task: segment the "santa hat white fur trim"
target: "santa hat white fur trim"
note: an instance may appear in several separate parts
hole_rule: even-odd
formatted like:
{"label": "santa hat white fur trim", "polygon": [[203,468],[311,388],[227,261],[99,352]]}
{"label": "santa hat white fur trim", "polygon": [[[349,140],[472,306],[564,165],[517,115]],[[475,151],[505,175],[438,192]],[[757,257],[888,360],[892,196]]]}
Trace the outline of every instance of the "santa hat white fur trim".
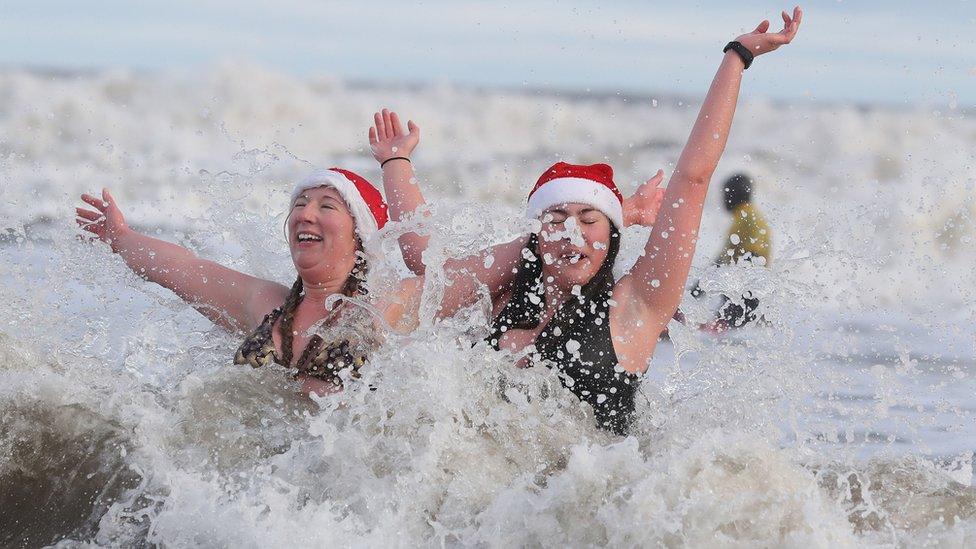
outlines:
{"label": "santa hat white fur trim", "polygon": [[571,203],[580,203],[590,205],[605,214],[615,226],[619,230],[623,228],[623,209],[620,201],[611,189],[590,179],[580,178],[558,178],[544,183],[530,196],[527,206],[527,217],[532,218],[537,218],[547,209],[560,204]]}
{"label": "santa hat white fur trim", "polygon": [[340,173],[329,169],[317,169],[296,184],[291,194],[290,205],[293,205],[297,198],[306,190],[326,186],[334,188],[342,197],[354,219],[357,233],[364,246],[371,242],[378,231],[378,224],[371,211],[354,183]]}

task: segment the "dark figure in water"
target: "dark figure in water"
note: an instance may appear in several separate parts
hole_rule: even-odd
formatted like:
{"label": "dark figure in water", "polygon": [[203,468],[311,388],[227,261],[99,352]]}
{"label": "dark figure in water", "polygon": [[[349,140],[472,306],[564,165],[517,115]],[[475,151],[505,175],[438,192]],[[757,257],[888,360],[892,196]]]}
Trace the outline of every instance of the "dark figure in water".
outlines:
{"label": "dark figure in water", "polygon": [[[717,266],[738,264],[742,261],[767,266],[771,263],[771,232],[769,226],[752,201],[752,195],[754,184],[751,177],[740,172],[727,179],[723,187],[725,207],[733,219],[722,250],[712,263]],[[729,328],[741,327],[757,319],[756,310],[759,304],[758,299],[753,296],[751,291],[746,291],[738,301],[723,295],[723,302],[717,313],[715,321],[704,327],[712,331],[723,331]],[[696,283],[691,293],[695,298],[700,297],[705,294]]]}

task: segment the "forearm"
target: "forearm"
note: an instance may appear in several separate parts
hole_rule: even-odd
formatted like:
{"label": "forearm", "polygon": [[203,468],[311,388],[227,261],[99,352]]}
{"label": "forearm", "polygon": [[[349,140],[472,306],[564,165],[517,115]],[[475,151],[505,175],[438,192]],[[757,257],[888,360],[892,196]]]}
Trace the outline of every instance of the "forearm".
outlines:
{"label": "forearm", "polygon": [[[403,160],[392,160],[383,167],[383,179],[384,189],[390,209],[391,219],[396,222],[400,222],[414,214],[426,203],[419,186],[416,181],[411,163]],[[422,259],[423,251],[427,248],[429,237],[422,236],[416,233],[412,232],[402,235],[399,239],[400,248],[406,264],[411,271],[418,275],[424,274],[425,268]]]}
{"label": "forearm", "polygon": [[680,303],[698,239],[703,207],[709,181],[725,147],[736,105],[744,64],[736,54],[730,52],[725,55],[709,90],[686,146],[682,153],[674,174],[665,191],[663,202],[645,248],[645,252],[632,271],[647,303],[660,313],[662,319],[669,318]]}
{"label": "forearm", "polygon": [[444,268],[448,276],[456,276],[456,273],[463,273],[474,278],[480,284],[486,286],[493,298],[504,292],[514,278],[522,257],[522,251],[528,243],[529,237],[524,236],[502,244],[495,245],[488,249],[467,258],[450,260],[446,262]]}
{"label": "forearm", "polygon": [[121,256],[129,268],[142,278],[167,288],[215,322],[227,328],[238,329],[248,328],[253,322],[249,301],[258,299],[264,285],[272,284],[198,257],[191,251],[181,246],[127,229],[112,241],[112,249]]}
{"label": "forearm", "polygon": [[141,277],[177,292],[180,280],[185,277],[181,267],[197,259],[193,252],[178,245],[139,233],[131,229],[127,229],[121,234],[113,238],[111,245],[114,252],[120,255],[131,270]]}
{"label": "forearm", "polygon": [[[698,183],[707,183],[715,169],[726,145],[737,103],[743,71],[745,65],[739,56],[730,50],[725,55],[706,96],[687,143],[679,157],[674,176]],[[666,199],[665,204],[671,204]]]}

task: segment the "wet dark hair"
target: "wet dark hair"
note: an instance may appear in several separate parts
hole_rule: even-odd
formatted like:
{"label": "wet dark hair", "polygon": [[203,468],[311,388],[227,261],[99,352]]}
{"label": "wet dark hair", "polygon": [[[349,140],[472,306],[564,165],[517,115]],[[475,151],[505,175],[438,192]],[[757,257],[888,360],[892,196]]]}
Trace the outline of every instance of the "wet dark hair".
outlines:
{"label": "wet dark hair", "polygon": [[744,173],[737,173],[728,178],[723,186],[725,207],[728,211],[732,211],[738,206],[751,200],[753,181],[751,177]]}
{"label": "wet dark hair", "polygon": [[[620,233],[611,223],[611,231],[607,254],[598,272],[581,288],[579,296],[574,296],[562,304],[551,319],[546,330],[537,339],[536,346],[541,355],[547,355],[546,349],[561,349],[573,335],[589,328],[576,321],[587,317],[587,310],[592,310],[594,302],[611,299],[614,282],[613,268],[620,244]],[[533,234],[523,249],[522,259],[512,285],[511,298],[493,322],[493,333],[488,340],[496,347],[503,332],[509,329],[532,329],[539,326],[544,308],[544,283],[542,279],[542,261],[538,252],[538,235]],[[546,332],[552,332],[553,336],[549,337]]]}

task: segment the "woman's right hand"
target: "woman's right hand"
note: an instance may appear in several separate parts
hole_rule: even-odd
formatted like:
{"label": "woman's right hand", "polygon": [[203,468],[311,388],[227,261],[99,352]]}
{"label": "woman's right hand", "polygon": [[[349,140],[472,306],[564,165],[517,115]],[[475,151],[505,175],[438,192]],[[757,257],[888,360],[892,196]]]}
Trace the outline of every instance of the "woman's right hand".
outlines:
{"label": "woman's right hand", "polygon": [[81,228],[95,235],[101,240],[111,245],[113,250],[116,251],[116,245],[120,237],[129,230],[122,213],[107,188],[102,191],[102,199],[86,194],[81,195],[81,200],[93,207],[98,211],[81,208],[76,208],[77,222]]}
{"label": "woman's right hand", "polygon": [[412,121],[408,121],[407,126],[408,132],[404,132],[397,113],[384,109],[380,112],[374,113],[374,126],[369,128],[368,135],[371,150],[375,159],[381,163],[393,157],[409,157],[419,142],[420,136],[420,128]]}

